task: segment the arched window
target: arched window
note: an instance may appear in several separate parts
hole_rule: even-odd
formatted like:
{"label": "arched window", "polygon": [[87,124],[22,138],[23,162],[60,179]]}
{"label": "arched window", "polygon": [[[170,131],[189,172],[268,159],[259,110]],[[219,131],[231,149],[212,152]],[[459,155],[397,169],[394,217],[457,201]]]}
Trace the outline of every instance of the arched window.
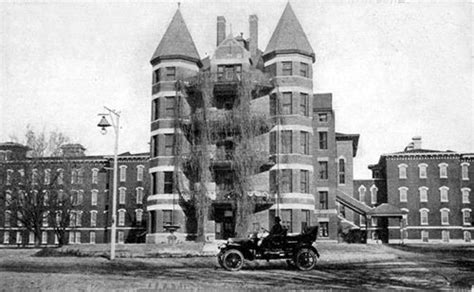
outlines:
{"label": "arched window", "polygon": [[137,181],[143,181],[144,166],[142,165],[138,165],[137,168]]}
{"label": "arched window", "polygon": [[440,201],[442,202],[446,202],[450,201],[448,199],[448,194],[449,188],[445,186],[443,186],[439,188],[440,192]]}
{"label": "arched window", "polygon": [[340,157],[338,166],[339,174],[339,184],[345,184],[345,159]]}
{"label": "arched window", "polygon": [[44,172],[44,185],[49,185],[51,181],[51,170],[49,169],[45,169]]}
{"label": "arched window", "polygon": [[97,213],[99,213],[95,210],[91,210],[90,213],[90,226],[93,227],[97,226]]}
{"label": "arched window", "polygon": [[420,214],[420,225],[428,225],[428,214],[429,210],[425,208],[419,210]]}
{"label": "arched window", "polygon": [[463,233],[464,241],[469,243],[470,241],[471,243],[471,232],[469,231],[464,231]]}
{"label": "arched window", "polygon": [[376,204],[377,202],[377,196],[378,188],[374,185],[372,185],[370,189],[371,195],[371,202],[372,204]]}
{"label": "arched window", "polygon": [[418,165],[419,169],[419,178],[427,178],[427,169],[428,165],[426,163],[422,163]]}
{"label": "arched window", "polygon": [[469,208],[465,208],[461,210],[463,214],[463,225],[471,225],[471,214],[472,210]]}
{"label": "arched window", "polygon": [[92,184],[97,184],[98,182],[98,174],[99,170],[97,168],[93,168],[92,171]]}
{"label": "arched window", "polygon": [[136,190],[136,204],[143,204],[144,188],[142,187],[137,187]]}
{"label": "arched window", "polygon": [[98,196],[98,190],[94,189],[95,190],[91,190],[91,205],[93,206],[97,206]]}
{"label": "arched window", "polygon": [[405,212],[402,216],[403,219],[406,227],[407,226],[409,225],[408,221],[408,217],[409,209],[405,208],[401,208],[401,211]]}
{"label": "arched window", "polygon": [[125,224],[125,217],[126,211],[125,209],[122,209],[118,210],[118,226],[124,226]]}
{"label": "arched window", "polygon": [[364,202],[365,202],[365,198],[366,188],[364,185],[362,185],[358,188],[359,196],[359,201]]}
{"label": "arched window", "polygon": [[409,167],[405,164],[400,164],[399,166],[398,164],[399,172],[399,178],[402,179],[406,179],[407,177],[407,167]]}
{"label": "arched window", "polygon": [[427,202],[428,200],[428,188],[424,186],[423,186],[419,188],[420,202]]}
{"label": "arched window", "polygon": [[406,187],[401,187],[400,186],[399,191],[400,202],[407,202],[407,194],[408,188]]}
{"label": "arched window", "polygon": [[449,214],[450,210],[446,208],[443,208],[440,210],[441,214],[441,224],[444,225],[449,225]]}
{"label": "arched window", "polygon": [[137,209],[135,210],[136,216],[136,221],[137,223],[141,223],[143,219],[143,210],[141,209]]}
{"label": "arched window", "polygon": [[462,195],[462,203],[465,204],[469,204],[470,202],[469,196],[470,194],[471,189],[469,188],[463,188],[461,189]]}
{"label": "arched window", "polygon": [[466,162],[462,162],[464,163],[461,163],[461,168],[462,180],[469,180],[469,178],[468,169],[470,164]]}
{"label": "arched window", "polygon": [[126,198],[126,188],[124,187],[120,187],[119,190],[119,204],[125,204]]}
{"label": "arched window", "polygon": [[448,164],[446,163],[441,163],[437,166],[439,166],[439,170],[440,178],[447,178],[448,176],[447,172]]}
{"label": "arched window", "polygon": [[126,165],[122,165],[118,168],[120,168],[120,182],[125,182],[126,180],[126,173],[127,167]]}

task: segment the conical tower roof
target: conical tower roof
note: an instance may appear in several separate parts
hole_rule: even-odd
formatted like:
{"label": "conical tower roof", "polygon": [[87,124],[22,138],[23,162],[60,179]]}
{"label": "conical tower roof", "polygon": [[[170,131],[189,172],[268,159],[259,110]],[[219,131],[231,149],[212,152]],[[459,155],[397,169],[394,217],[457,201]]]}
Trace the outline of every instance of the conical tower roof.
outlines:
{"label": "conical tower roof", "polygon": [[315,55],[313,50],[302,27],[295,14],[289,2],[288,2],[283,13],[271,38],[264,53],[264,56],[273,53],[300,53],[312,57],[314,62]]}
{"label": "conical tower roof", "polygon": [[156,50],[153,55],[151,61],[152,64],[163,59],[186,59],[200,64],[200,58],[194,42],[181,14],[180,10],[178,9],[172,19]]}

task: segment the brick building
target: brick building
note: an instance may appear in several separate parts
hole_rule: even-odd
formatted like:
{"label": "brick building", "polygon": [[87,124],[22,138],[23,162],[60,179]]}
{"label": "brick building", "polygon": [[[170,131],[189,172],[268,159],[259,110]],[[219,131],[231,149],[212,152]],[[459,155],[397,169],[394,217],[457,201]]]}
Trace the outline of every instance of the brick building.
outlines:
{"label": "brick building", "polygon": [[363,217],[356,219],[356,223],[368,228],[373,237],[378,236],[384,241],[397,241],[401,239],[405,242],[471,242],[473,230],[471,213],[474,205],[471,192],[473,188],[474,170],[472,166],[474,155],[449,151],[428,150],[421,147],[421,137],[414,137],[412,142],[406,147],[404,151],[382,155],[378,163],[369,166],[373,174],[373,180],[354,180],[354,197],[369,206],[374,207],[386,203],[399,209],[403,212],[402,225],[399,220],[383,218],[373,218],[371,222],[365,222]]}
{"label": "brick building", "polygon": [[[37,173],[41,178],[38,183],[31,179],[30,183],[37,184],[38,189],[49,192],[56,191],[64,191],[74,196],[73,217],[67,230],[67,243],[73,244],[86,243],[104,243],[110,241],[110,216],[108,211],[111,206],[112,184],[112,172],[113,158],[109,156],[88,156],[84,154],[85,149],[79,144],[67,144],[62,147],[63,157],[44,157],[34,158],[28,157],[28,147],[19,144],[9,142],[0,144],[0,187],[3,197],[11,196],[16,184],[21,184],[23,177]],[[119,174],[117,243],[134,242],[143,242],[145,238],[146,227],[146,212],[144,212],[144,204],[148,190],[148,153],[142,154],[123,153],[118,158]],[[34,244],[34,234],[28,232],[9,210],[8,200],[0,200],[0,208],[2,215],[0,219],[0,230],[1,244],[10,245],[27,245]],[[58,244],[58,239],[50,222],[46,219],[42,227],[41,244],[46,245]]]}
{"label": "brick building", "polygon": [[[178,238],[192,238],[196,233],[196,226],[187,222],[186,210],[182,208],[183,194],[197,188],[190,175],[179,161],[197,148],[205,148],[210,156],[211,179],[206,184],[207,196],[211,201],[211,209],[205,225],[207,240],[228,238],[235,234],[238,201],[231,198],[235,171],[232,160],[238,147],[232,135],[222,135],[207,145],[202,142],[195,142],[198,131],[188,134],[181,125],[191,123],[193,114],[205,112],[208,120],[227,119],[244,105],[245,92],[240,88],[248,88],[251,96],[248,111],[265,119],[268,128],[254,136],[254,149],[263,144],[262,152],[267,153],[259,172],[249,177],[250,190],[243,195],[260,197],[250,218],[250,229],[268,228],[273,224],[274,216],[279,215],[290,232],[299,232],[307,225],[320,224],[320,239],[336,240],[337,236],[337,218],[336,192],[352,195],[352,160],[357,151],[358,135],[347,135],[335,132],[335,116],[332,107],[332,94],[313,94],[313,66],[315,54],[290,4],[287,5],[265,50],[258,49],[258,17],[254,15],[249,16],[249,38],[245,39],[242,35],[234,36],[226,33],[226,19],[222,16],[217,17],[216,49],[211,56],[201,59],[179,9],[177,10],[151,59],[153,69],[151,133],[151,155],[150,159],[151,191],[147,204],[150,219],[147,242],[166,242],[168,227],[178,228],[175,234]],[[204,99],[202,95],[210,97],[206,106],[195,104]],[[206,77],[208,82],[198,83]]]}

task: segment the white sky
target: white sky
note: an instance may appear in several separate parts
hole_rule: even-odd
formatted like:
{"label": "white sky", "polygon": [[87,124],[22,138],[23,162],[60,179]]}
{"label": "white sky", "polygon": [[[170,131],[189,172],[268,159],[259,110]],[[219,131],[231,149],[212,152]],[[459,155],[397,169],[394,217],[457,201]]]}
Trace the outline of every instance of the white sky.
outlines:
{"label": "white sky", "polygon": [[[332,92],[336,118],[336,130],[345,133],[357,133],[361,135],[355,166],[355,178],[370,177],[367,165],[377,162],[381,153],[401,151],[415,135],[422,135],[424,148],[473,152],[472,37],[472,5],[467,1],[448,1],[429,4],[410,1],[381,0],[292,1],[292,5],[315,52],[314,81],[316,93]],[[28,123],[38,130],[58,129],[86,147],[89,154],[112,154],[113,135],[102,136],[96,126],[105,105],[122,111],[120,151],[142,152],[148,151],[151,85],[151,68],[149,61],[177,7],[177,1],[125,1],[103,2],[95,1],[59,3],[55,2],[4,2],[0,2],[0,142],[7,141],[11,134],[22,136]],[[248,38],[248,16],[255,13],[259,18],[259,48],[264,50],[287,1],[199,1],[183,0],[181,10],[201,57],[212,53],[215,47],[217,15],[224,15],[234,34],[242,33]]]}

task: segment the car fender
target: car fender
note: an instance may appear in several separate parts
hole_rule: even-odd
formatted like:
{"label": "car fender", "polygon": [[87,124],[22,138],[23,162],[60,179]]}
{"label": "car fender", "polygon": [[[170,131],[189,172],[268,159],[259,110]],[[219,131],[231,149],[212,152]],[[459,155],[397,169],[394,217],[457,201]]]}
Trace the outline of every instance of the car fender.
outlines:
{"label": "car fender", "polygon": [[302,248],[308,248],[314,251],[317,257],[318,257],[319,259],[320,255],[318,251],[314,246],[307,244],[303,244],[299,245],[294,249],[294,253],[295,255],[297,251]]}

